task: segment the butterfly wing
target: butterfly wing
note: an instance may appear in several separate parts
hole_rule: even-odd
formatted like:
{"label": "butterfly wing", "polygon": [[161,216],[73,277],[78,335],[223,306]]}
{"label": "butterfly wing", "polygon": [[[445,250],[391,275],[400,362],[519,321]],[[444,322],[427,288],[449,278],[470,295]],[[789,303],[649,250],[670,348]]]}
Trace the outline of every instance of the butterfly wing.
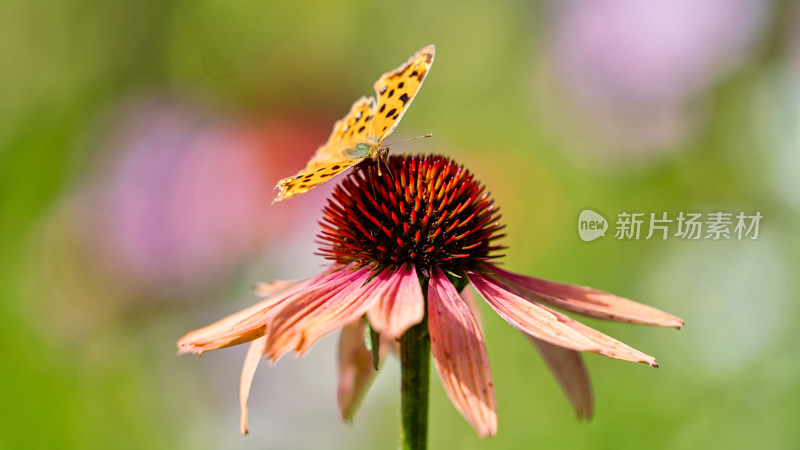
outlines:
{"label": "butterfly wing", "polygon": [[[362,161],[380,147],[381,143],[394,129],[417,93],[433,61],[435,49],[432,45],[419,50],[405,63],[396,69],[385,74],[373,85],[378,98],[362,96],[354,103],[347,115],[335,123],[331,134],[327,142],[317,150],[304,169],[293,176],[280,180],[277,185],[279,192],[273,203],[305,192],[339,174]],[[370,149],[369,155],[357,148],[359,144],[366,144]]]}
{"label": "butterfly wing", "polygon": [[291,177],[280,180],[277,186],[280,191],[272,203],[277,202],[296,195],[304,193],[313,188],[333,178],[361,161],[366,157],[360,157],[342,161],[330,162],[326,164],[320,163],[313,169],[306,169]]}
{"label": "butterfly wing", "polygon": [[385,74],[373,85],[377,96],[377,108],[375,116],[372,121],[373,133],[380,143],[395,129],[403,115],[410,105],[420,88],[433,62],[435,54],[435,47],[431,45],[419,50],[405,63],[396,69]]}
{"label": "butterfly wing", "polygon": [[349,112],[341,119],[336,122],[327,142],[317,150],[304,169],[292,176],[280,180],[276,187],[280,190],[273,203],[303,193],[328,180],[365,159],[368,155],[355,153],[356,146],[360,143],[364,143],[377,145],[377,141],[372,132],[371,122],[374,116],[376,101],[371,97],[361,97],[352,106]]}
{"label": "butterfly wing", "polygon": [[317,150],[307,165],[306,169],[313,169],[320,165],[324,165],[334,161],[341,161],[353,158],[353,151],[360,142],[376,146],[379,142],[373,132],[371,125],[375,113],[376,103],[374,98],[363,96],[354,103],[347,115],[335,123],[331,134],[327,142]]}

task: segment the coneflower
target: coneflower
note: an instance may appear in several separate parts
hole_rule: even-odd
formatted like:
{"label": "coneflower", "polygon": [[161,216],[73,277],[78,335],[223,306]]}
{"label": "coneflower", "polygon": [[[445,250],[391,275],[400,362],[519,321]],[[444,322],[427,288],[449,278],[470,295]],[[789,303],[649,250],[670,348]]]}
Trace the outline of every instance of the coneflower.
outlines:
{"label": "coneflower", "polygon": [[[592,403],[586,371],[579,353],[585,351],[656,366],[655,359],[575,320],[549,306],[598,318],[680,328],[684,321],[660,310],[596,290],[553,282],[511,273],[492,263],[499,256],[500,216],[484,186],[466,169],[444,156],[390,156],[383,162],[365,161],[336,187],[325,209],[319,241],[321,254],[332,262],[323,272],[305,280],[261,286],[257,291],[268,298],[259,303],[179,339],[179,351],[197,353],[251,341],[244,365],[241,384],[242,432],[247,433],[247,401],[250,384],[259,360],[263,357],[273,361],[292,351],[302,355],[321,337],[342,327],[339,361],[339,404],[343,418],[350,419],[374,372],[378,355],[399,343],[402,371],[404,438],[425,440],[429,350],[451,402],[482,437],[496,435],[497,423],[494,390],[489,362],[470,284],[505,321],[530,337],[551,367],[580,418],[592,416]],[[371,331],[372,351],[365,341],[366,326]]]}

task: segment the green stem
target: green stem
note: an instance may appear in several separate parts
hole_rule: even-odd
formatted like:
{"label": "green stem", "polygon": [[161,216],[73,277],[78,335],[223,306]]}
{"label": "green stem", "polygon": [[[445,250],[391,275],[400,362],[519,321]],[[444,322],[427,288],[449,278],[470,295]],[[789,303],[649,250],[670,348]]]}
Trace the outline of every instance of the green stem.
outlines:
{"label": "green stem", "polygon": [[[408,329],[400,339],[401,373],[402,450],[425,450],[427,446],[427,436],[430,360],[430,338],[428,332],[427,315],[422,322]],[[427,294],[425,301],[427,307]],[[426,289],[422,289],[425,294]]]}

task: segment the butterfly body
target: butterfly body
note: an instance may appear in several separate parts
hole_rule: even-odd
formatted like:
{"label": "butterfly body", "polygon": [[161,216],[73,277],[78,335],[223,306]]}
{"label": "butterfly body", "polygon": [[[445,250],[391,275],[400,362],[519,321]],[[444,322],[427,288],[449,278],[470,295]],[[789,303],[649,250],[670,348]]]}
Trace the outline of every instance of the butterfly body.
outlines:
{"label": "butterfly body", "polygon": [[386,157],[389,149],[382,145],[385,139],[396,127],[420,88],[433,62],[435,51],[434,45],[419,50],[405,63],[396,69],[386,73],[374,84],[376,97],[361,97],[353,105],[347,115],[335,123],[328,141],[317,150],[304,169],[293,176],[280,180],[277,185],[279,192],[273,203],[305,192],[331,179],[368,158],[380,160]]}

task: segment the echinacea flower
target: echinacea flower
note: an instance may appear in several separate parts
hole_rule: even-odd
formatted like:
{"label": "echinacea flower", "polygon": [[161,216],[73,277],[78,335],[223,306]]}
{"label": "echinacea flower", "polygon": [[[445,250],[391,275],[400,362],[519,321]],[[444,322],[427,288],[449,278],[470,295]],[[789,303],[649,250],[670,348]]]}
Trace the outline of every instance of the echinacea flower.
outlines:
{"label": "echinacea flower", "polygon": [[470,284],[502,318],[534,340],[581,417],[591,416],[591,399],[586,372],[578,352],[592,352],[616,358],[656,366],[655,359],[577,321],[549,306],[604,319],[681,328],[683,320],[651,307],[596,290],[547,281],[511,273],[490,262],[502,247],[495,244],[501,229],[498,212],[485,188],[470,172],[446,157],[436,156],[390,156],[380,167],[368,160],[342,180],[325,209],[319,241],[321,254],[333,262],[321,273],[305,280],[260,286],[257,290],[266,300],[179,339],[179,351],[198,353],[251,341],[241,377],[242,432],[246,432],[248,391],[258,362],[262,357],[274,361],[289,352],[305,353],[323,336],[341,327],[339,366],[339,404],[343,417],[348,420],[374,373],[371,353],[365,345],[365,326],[380,336],[382,352],[415,325],[426,322],[435,366],[453,404],[482,437],[496,435],[497,421],[492,375],[474,300],[466,284]]}

